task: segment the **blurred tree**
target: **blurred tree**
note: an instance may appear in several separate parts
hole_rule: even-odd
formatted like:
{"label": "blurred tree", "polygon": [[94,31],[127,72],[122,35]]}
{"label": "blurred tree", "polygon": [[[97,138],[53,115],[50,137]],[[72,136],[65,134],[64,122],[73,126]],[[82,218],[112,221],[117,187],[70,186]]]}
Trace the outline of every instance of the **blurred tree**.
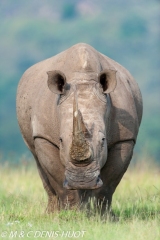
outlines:
{"label": "blurred tree", "polygon": [[133,15],[129,17],[127,15],[127,19],[124,20],[124,22],[122,22],[121,31],[123,36],[126,37],[135,37],[139,36],[139,37],[145,34],[147,31],[146,25],[144,19],[139,16],[135,15]]}
{"label": "blurred tree", "polygon": [[35,63],[33,59],[31,57],[27,56],[22,56],[19,60],[19,62],[17,64],[18,70],[19,68],[22,73],[25,71]]}
{"label": "blurred tree", "polygon": [[62,13],[62,17],[63,21],[65,19],[72,19],[76,17],[78,13],[77,14],[76,3],[74,0],[74,2],[70,2],[66,3],[63,5]]}

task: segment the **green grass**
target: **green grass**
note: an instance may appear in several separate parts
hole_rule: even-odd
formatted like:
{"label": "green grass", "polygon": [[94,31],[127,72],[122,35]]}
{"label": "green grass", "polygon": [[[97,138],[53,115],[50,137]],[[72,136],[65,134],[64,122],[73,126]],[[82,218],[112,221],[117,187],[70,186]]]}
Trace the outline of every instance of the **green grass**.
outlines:
{"label": "green grass", "polygon": [[50,215],[45,214],[45,210],[47,203],[47,198],[40,179],[37,172],[36,168],[33,164],[29,165],[22,164],[18,167],[7,165],[0,165],[0,172],[1,179],[0,190],[0,239],[78,239],[95,240],[99,239],[103,240],[145,240],[160,240],[160,168],[144,162],[141,163],[129,169],[123,178],[114,195],[112,208],[114,212],[119,218],[118,222],[105,221],[101,219],[99,215],[95,214],[87,218],[85,212],[75,211],[63,211]]}

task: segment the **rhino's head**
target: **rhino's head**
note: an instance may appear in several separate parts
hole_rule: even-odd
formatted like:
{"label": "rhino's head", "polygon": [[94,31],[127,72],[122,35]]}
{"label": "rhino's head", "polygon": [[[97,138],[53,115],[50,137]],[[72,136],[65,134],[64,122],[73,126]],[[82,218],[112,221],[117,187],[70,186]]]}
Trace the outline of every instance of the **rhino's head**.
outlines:
{"label": "rhino's head", "polygon": [[[58,107],[60,126],[60,156],[62,163],[65,167],[65,172],[64,187],[68,189],[93,189],[101,187],[103,183],[100,177],[100,170],[104,165],[107,159],[107,126],[110,107],[110,103],[108,95],[109,92],[113,91],[116,85],[116,70],[105,70],[97,72],[86,70],[88,61],[81,71],[74,72],[68,79],[64,72],[57,70],[48,72],[48,85],[51,91],[59,95],[58,100]],[[94,66],[90,66],[91,70],[92,70]]]}

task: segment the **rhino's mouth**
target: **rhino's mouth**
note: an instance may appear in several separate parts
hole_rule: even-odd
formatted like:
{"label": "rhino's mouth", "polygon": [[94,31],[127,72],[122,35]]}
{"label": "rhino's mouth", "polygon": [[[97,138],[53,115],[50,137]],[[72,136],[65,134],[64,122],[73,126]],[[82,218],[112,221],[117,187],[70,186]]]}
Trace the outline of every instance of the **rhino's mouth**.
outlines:
{"label": "rhino's mouth", "polygon": [[78,167],[73,165],[74,164],[69,163],[69,165],[66,169],[65,174],[65,179],[63,184],[64,188],[69,189],[93,189],[100,188],[103,184],[102,180],[100,178],[100,170],[98,166],[97,168],[96,162],[92,162],[92,163],[85,167],[79,166]]}

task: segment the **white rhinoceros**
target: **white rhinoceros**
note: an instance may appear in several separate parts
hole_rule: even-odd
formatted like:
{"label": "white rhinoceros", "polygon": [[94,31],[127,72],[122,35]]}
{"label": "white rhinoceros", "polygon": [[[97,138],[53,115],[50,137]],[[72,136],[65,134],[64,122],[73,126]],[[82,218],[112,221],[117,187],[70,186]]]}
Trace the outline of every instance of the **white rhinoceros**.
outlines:
{"label": "white rhinoceros", "polygon": [[98,206],[101,206],[101,212],[103,213],[110,208],[113,194],[116,188],[127,168],[131,159],[142,116],[142,100],[140,91],[138,85],[128,71],[116,62],[104,55],[100,53],[90,46],[84,43],[80,43],[55,56],[36,64],[28,69],[21,78],[18,88],[17,99],[17,113],[19,125],[25,142],[35,158],[41,179],[48,196],[48,211],[51,212],[58,208],[73,207],[83,203],[87,203],[90,198],[94,197]]}

